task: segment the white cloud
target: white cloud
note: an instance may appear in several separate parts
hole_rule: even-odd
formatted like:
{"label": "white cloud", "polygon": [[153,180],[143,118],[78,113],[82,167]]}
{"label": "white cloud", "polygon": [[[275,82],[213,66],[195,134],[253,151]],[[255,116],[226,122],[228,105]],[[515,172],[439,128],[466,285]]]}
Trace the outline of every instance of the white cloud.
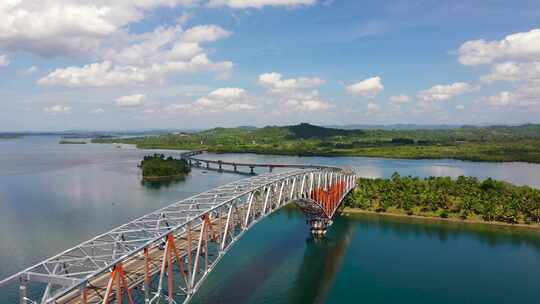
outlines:
{"label": "white cloud", "polygon": [[465,109],[465,106],[461,104],[460,104],[456,106],[456,109],[461,111]]}
{"label": "white cloud", "polygon": [[231,112],[248,111],[256,109],[257,105],[254,103],[254,99],[246,93],[244,89],[231,87],[225,87],[216,89],[210,92],[205,96],[198,98],[195,102],[187,104],[173,104],[164,108],[165,112],[172,113],[183,113],[185,112],[201,114],[222,114],[225,112]]}
{"label": "white cloud", "polygon": [[105,110],[101,108],[97,108],[92,110],[88,113],[93,114],[101,114],[105,112]]}
{"label": "white cloud", "polygon": [[244,89],[227,87],[228,88],[220,88],[213,91],[209,93],[209,96],[214,98],[225,99],[234,99],[244,97],[246,94]]}
{"label": "white cloud", "polygon": [[67,114],[71,113],[71,107],[67,106],[59,105],[54,105],[52,106],[51,106],[43,108],[43,111],[47,113],[56,114]]}
{"label": "white cloud", "polygon": [[210,42],[229,37],[232,33],[218,26],[212,25],[200,25],[191,28],[185,31],[182,36],[182,40],[186,42],[198,43],[203,42]]}
{"label": "white cloud", "polygon": [[307,6],[315,4],[317,0],[210,0],[208,4],[210,6],[226,6],[237,9],[252,8],[261,8],[265,6],[285,6],[290,7],[303,6]]}
{"label": "white cloud", "polygon": [[78,55],[92,53],[97,50],[105,40],[122,32],[128,24],[142,20],[146,11],[162,6],[194,5],[198,0],[138,0],[134,1],[122,0],[109,1],[105,0],[82,1],[78,0],[9,0],[0,2],[0,47],[7,49],[24,51],[45,56],[72,55]]}
{"label": "white cloud", "polygon": [[320,111],[329,109],[334,107],[330,103],[320,100],[315,99],[301,100],[296,100],[292,99],[286,101],[284,105],[285,105],[285,111],[289,111],[289,113],[296,111],[306,111],[310,112],[315,111]]}
{"label": "white cloud", "polygon": [[148,81],[149,77],[148,71],[131,66],[115,66],[111,61],[104,61],[104,62],[85,65],[82,67],[71,67],[56,69],[44,77],[38,80],[38,84],[45,85],[59,85],[77,87],[81,87],[92,86],[96,87],[125,85],[142,83]]}
{"label": "white cloud", "polygon": [[7,56],[8,55],[0,55],[0,67],[1,67],[9,65],[10,62]]}
{"label": "white cloud", "polygon": [[459,49],[459,61],[465,65],[473,65],[488,64],[498,60],[540,60],[540,29],[533,29],[528,32],[515,33],[507,36],[503,39],[498,41],[474,40],[465,42]]}
{"label": "white cloud", "polygon": [[368,115],[369,114],[373,114],[379,111],[380,110],[380,106],[372,102],[369,102],[366,107]]}
{"label": "white cloud", "polygon": [[411,100],[409,96],[405,95],[398,95],[394,96],[390,96],[389,100],[390,100],[391,103],[397,104],[409,102]]}
{"label": "white cloud", "polygon": [[383,85],[380,76],[375,76],[377,77],[372,77],[356,83],[349,85],[346,89],[349,94],[353,96],[360,96],[365,97],[372,98],[376,96],[385,89]]}
{"label": "white cloud", "polygon": [[144,102],[146,98],[147,97],[143,94],[132,94],[134,95],[129,95],[120,97],[116,99],[116,103],[118,106],[127,107],[131,107],[140,106],[145,103]]}
{"label": "white cloud", "polygon": [[507,107],[523,107],[529,109],[540,109],[540,85],[533,83],[528,83],[517,88],[513,91],[503,91],[495,95],[484,97],[479,100],[483,102],[492,107],[498,108]]}
{"label": "white cloud", "polygon": [[523,81],[531,81],[540,80],[540,61],[536,61],[534,62],[519,63],[513,62],[506,62],[494,65],[490,74],[482,76],[481,80],[485,82],[504,81],[516,82]]}
{"label": "white cloud", "polygon": [[197,42],[190,41],[195,39],[200,42],[211,41],[221,38],[227,37],[230,33],[216,26],[202,26],[192,32],[188,41],[184,40],[184,34],[197,27],[188,30],[183,32],[180,25],[168,27],[159,27],[151,32],[135,35],[130,35],[127,40],[104,51],[102,56],[104,61],[88,64],[81,67],[74,66],[56,69],[37,82],[43,85],[54,85],[82,87],[124,86],[151,83],[163,83],[169,74],[190,73],[213,71],[220,73],[229,73],[233,67],[233,63],[229,61],[215,62],[209,59],[204,48]]}
{"label": "white cloud", "polygon": [[457,82],[452,84],[446,85],[436,85],[427,90],[420,91],[417,96],[420,99],[424,101],[442,101],[451,99],[456,96],[464,94],[472,91],[477,88],[467,83],[461,82]]}
{"label": "white cloud", "polygon": [[266,73],[259,75],[258,80],[258,84],[265,87],[269,88],[273,91],[277,92],[286,91],[290,91],[303,88],[315,87],[323,85],[326,81],[320,78],[316,77],[308,78],[310,77],[301,77],[297,78],[283,79],[283,75],[275,72]]}
{"label": "white cloud", "polygon": [[483,98],[483,102],[484,101],[489,105],[495,107],[501,107],[508,106],[516,102],[516,96],[512,93],[508,91],[504,91],[495,95]]}

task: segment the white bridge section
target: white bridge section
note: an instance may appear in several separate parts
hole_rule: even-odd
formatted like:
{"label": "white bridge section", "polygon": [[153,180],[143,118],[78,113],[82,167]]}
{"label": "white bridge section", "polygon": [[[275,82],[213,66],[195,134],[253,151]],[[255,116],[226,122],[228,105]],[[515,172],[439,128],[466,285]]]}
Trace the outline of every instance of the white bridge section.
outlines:
{"label": "white bridge section", "polygon": [[[175,203],[139,218],[98,236],[0,281],[0,286],[19,282],[20,303],[108,303],[114,301],[132,303],[188,303],[215,265],[239,238],[256,223],[274,211],[291,202],[309,200],[314,189],[327,189],[334,184],[342,183],[346,186],[342,198],[355,186],[355,176],[335,168],[314,168],[310,169],[291,169],[283,172],[269,173],[244,179],[215,188]],[[37,289],[29,292],[28,288]]]}

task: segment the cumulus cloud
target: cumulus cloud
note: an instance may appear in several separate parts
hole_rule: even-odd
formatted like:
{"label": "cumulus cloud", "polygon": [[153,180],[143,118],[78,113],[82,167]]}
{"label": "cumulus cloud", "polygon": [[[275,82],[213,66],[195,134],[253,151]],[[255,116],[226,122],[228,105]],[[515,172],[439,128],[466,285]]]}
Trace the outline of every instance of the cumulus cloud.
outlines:
{"label": "cumulus cloud", "polygon": [[181,39],[185,42],[199,43],[204,42],[210,42],[229,37],[232,33],[218,26],[212,25],[201,25],[190,28],[184,32]]}
{"label": "cumulus cloud", "polygon": [[284,91],[292,91],[298,89],[314,87],[320,86],[325,84],[325,80],[317,77],[301,77],[297,78],[283,79],[283,75],[279,73],[275,72],[266,73],[259,75],[258,80],[258,84],[265,87],[269,88],[273,91],[277,92]]}
{"label": "cumulus cloud", "polygon": [[330,103],[320,100],[315,99],[299,100],[294,99],[290,99],[285,101],[286,110],[291,111],[309,111],[307,112],[326,110],[334,107]]}
{"label": "cumulus cloud", "polygon": [[47,113],[56,114],[67,114],[71,113],[71,107],[67,106],[59,105],[54,105],[47,107],[43,108],[43,111]]}
{"label": "cumulus cloud", "polygon": [[479,100],[483,102],[489,106],[497,108],[514,107],[523,107],[533,109],[540,109],[540,86],[537,84],[526,84],[528,85],[523,85],[517,88],[513,91],[503,91],[491,96],[484,97]]}
{"label": "cumulus cloud", "polygon": [[25,51],[44,56],[51,56],[66,55],[75,56],[91,53],[97,50],[104,41],[112,36],[121,32],[128,24],[142,20],[146,11],[162,6],[174,7],[180,5],[194,5],[198,0],[137,0],[133,1],[123,0],[112,1],[104,0],[85,1],[75,0],[43,0],[39,1],[29,0],[0,1],[0,46],[7,49]]}
{"label": "cumulus cloud", "polygon": [[[81,67],[74,66],[56,69],[38,81],[38,84],[47,85],[57,85],[79,87],[87,87],[122,86],[152,83],[163,83],[168,75],[180,73],[193,73],[207,71],[214,71],[220,73],[228,73],[233,67],[233,63],[229,61],[214,62],[208,58],[206,51],[199,43],[228,37],[230,33],[216,26],[202,26],[191,28],[184,32],[180,25],[168,27],[159,27],[151,32],[130,36],[129,42],[112,47],[103,53],[103,61],[85,65]],[[190,30],[194,30],[188,35],[189,41],[185,40],[185,34],[190,32]]]}
{"label": "cumulus cloud", "polygon": [[514,82],[525,81],[533,81],[540,80],[540,60],[535,62],[527,62],[523,63],[511,62],[506,62],[494,65],[490,74],[482,76],[481,80],[485,82],[504,81]]}
{"label": "cumulus cloud", "polygon": [[210,0],[208,5],[212,7],[219,6],[226,6],[237,9],[253,8],[257,8],[259,9],[265,6],[285,6],[289,7],[306,6],[312,5],[316,3],[316,0]]}
{"label": "cumulus cloud", "polygon": [[116,103],[118,106],[125,107],[133,107],[140,106],[145,103],[144,102],[146,98],[147,97],[143,94],[132,94],[134,95],[129,95],[120,97],[116,99]]}
{"label": "cumulus cloud", "polygon": [[282,74],[275,72],[260,74],[257,81],[260,86],[267,88],[267,103],[273,108],[272,113],[289,114],[299,112],[309,112],[326,110],[334,107],[332,104],[321,99],[317,90],[312,89],[318,87],[326,83],[324,79],[317,77],[284,78]]}
{"label": "cumulus cloud", "polygon": [[420,91],[417,96],[420,99],[424,101],[442,101],[449,100],[456,96],[471,92],[477,88],[467,83],[461,82],[457,82],[452,84],[446,85],[436,85],[427,90]]}
{"label": "cumulus cloud", "polygon": [[7,56],[8,55],[0,55],[0,67],[9,65],[10,62]]}
{"label": "cumulus cloud", "polygon": [[467,65],[473,65],[488,64],[498,60],[540,60],[540,29],[533,29],[528,32],[522,32],[509,35],[501,40],[487,41],[482,39],[469,41],[465,42],[458,50],[460,63]]}
{"label": "cumulus cloud", "polygon": [[395,96],[390,96],[389,101],[390,99],[390,102],[398,104],[403,103],[409,102],[411,100],[409,96],[405,95],[397,95]]}
{"label": "cumulus cloud", "polygon": [[377,77],[372,77],[350,85],[346,87],[348,93],[353,96],[359,96],[363,97],[372,98],[376,96],[385,89],[383,85],[380,76],[375,76]]}
{"label": "cumulus cloud", "polygon": [[197,99],[194,103],[186,104],[174,104],[167,106],[164,110],[169,113],[184,112],[203,114],[208,114],[230,112],[248,111],[256,109],[257,107],[252,97],[247,94],[244,89],[231,87],[226,87],[213,90],[206,95]]}

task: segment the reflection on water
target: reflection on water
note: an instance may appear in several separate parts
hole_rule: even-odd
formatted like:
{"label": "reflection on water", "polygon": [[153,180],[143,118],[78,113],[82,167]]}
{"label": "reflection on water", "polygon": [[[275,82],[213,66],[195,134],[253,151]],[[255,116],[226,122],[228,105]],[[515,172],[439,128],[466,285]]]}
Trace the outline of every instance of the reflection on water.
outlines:
{"label": "reflection on water", "polygon": [[141,184],[147,188],[150,189],[154,190],[158,190],[164,188],[168,188],[174,186],[179,183],[185,181],[186,177],[182,175],[182,177],[171,178],[159,180],[141,180]]}
{"label": "reflection on water", "polygon": [[306,242],[306,246],[303,258],[295,282],[295,288],[289,290],[289,303],[326,303],[329,292],[334,282],[336,275],[340,270],[343,260],[351,241],[355,228],[352,222],[338,218],[331,227],[327,236],[320,238],[314,238],[310,237]]}

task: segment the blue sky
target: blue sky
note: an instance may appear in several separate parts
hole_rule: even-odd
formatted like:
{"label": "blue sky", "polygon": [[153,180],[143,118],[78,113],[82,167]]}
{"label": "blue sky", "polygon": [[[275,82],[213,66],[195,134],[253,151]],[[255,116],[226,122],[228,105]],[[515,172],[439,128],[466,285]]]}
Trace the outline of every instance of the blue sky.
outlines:
{"label": "blue sky", "polygon": [[124,0],[113,1],[47,0],[37,2],[29,0],[9,0],[0,4],[0,131],[37,130],[97,129],[200,128],[218,126],[285,124],[308,122],[319,124],[389,124],[393,123],[446,124],[511,123],[540,122],[540,4],[536,1],[420,1],[268,0]]}

